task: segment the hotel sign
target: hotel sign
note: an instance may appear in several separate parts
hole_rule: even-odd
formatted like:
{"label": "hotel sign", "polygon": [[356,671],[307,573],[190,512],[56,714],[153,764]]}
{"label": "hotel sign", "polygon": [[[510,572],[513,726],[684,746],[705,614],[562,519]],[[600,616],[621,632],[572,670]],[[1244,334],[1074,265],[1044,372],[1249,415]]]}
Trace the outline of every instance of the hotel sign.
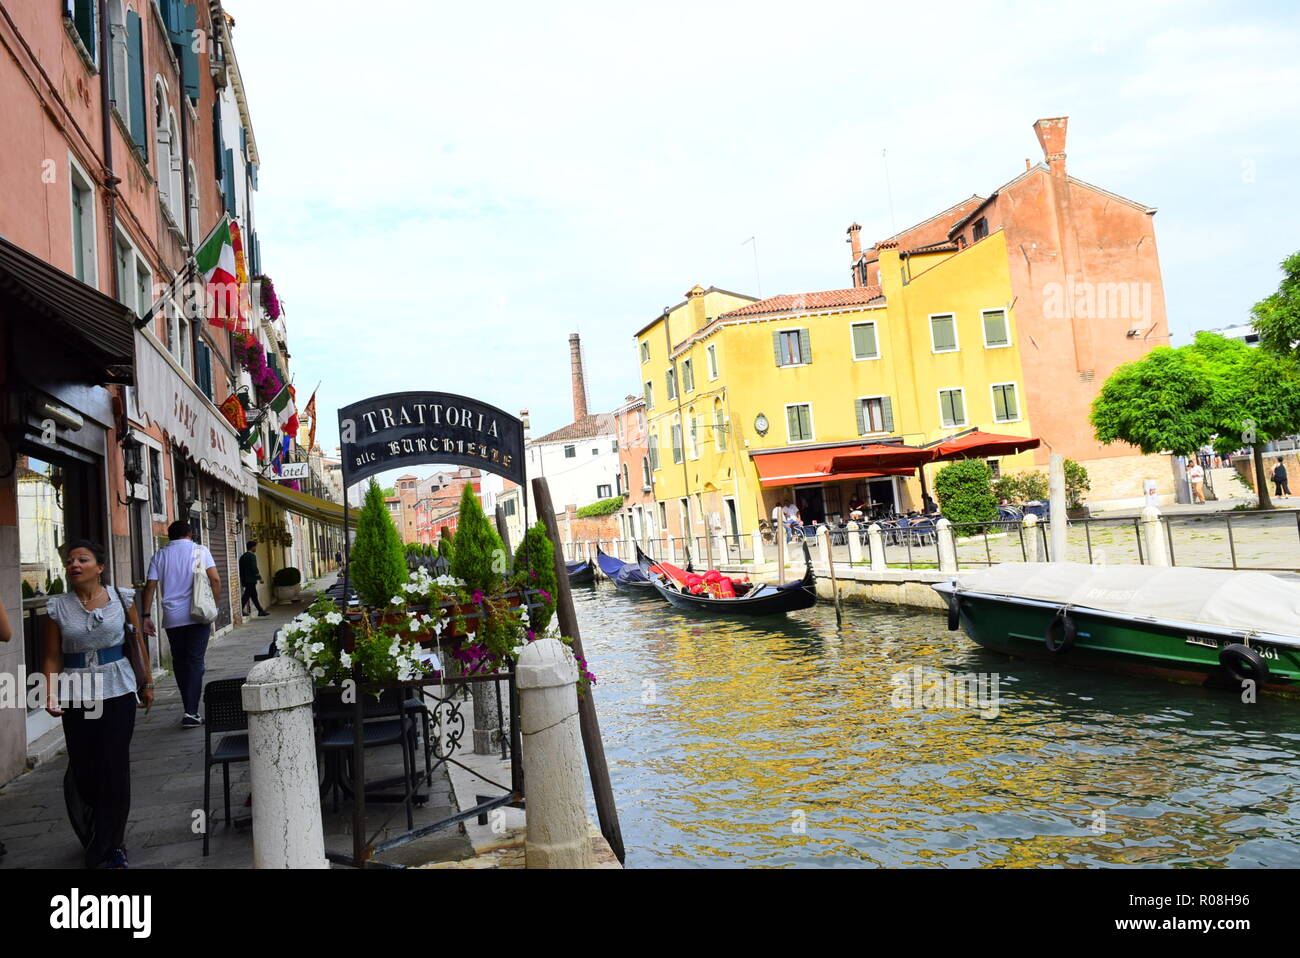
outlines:
{"label": "hotel sign", "polygon": [[378,473],[424,463],[466,465],[524,484],[523,433],[521,421],[499,409],[470,398],[438,392],[402,392],[373,397],[342,408],[338,412],[344,485],[348,486]]}

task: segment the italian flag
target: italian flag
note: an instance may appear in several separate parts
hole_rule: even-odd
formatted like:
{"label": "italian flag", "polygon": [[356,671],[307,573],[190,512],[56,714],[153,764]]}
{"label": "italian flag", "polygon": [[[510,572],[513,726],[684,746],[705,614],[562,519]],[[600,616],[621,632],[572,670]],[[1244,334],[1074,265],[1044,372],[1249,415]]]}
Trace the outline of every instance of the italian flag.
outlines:
{"label": "italian flag", "polygon": [[230,220],[227,214],[196,250],[195,259],[198,272],[202,277],[209,295],[209,308],[208,319],[211,324],[226,329],[234,329],[238,327],[240,298],[234,247]]}

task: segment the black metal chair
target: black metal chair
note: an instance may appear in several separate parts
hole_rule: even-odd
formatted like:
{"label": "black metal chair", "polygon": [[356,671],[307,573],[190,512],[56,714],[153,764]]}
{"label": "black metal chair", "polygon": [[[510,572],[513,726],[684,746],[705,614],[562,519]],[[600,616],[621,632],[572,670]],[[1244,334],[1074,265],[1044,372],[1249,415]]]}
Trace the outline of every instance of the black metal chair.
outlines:
{"label": "black metal chair", "polygon": [[[205,740],[204,828],[203,855],[208,856],[211,827],[210,786],[211,768],[218,763],[223,767],[224,821],[227,826],[231,825],[230,808],[230,763],[249,761],[249,744],[247,718],[243,709],[240,689],[247,679],[245,677],[209,681],[203,692]],[[244,734],[222,734],[214,749],[212,740],[215,734],[240,732]]]}
{"label": "black metal chair", "polygon": [[[414,828],[413,806],[416,790],[415,753],[417,730],[415,715],[424,708],[421,702],[418,708],[399,690],[385,690],[378,703],[363,702],[364,714],[362,725],[363,747],[367,749],[392,745],[401,746],[403,762],[403,802],[406,806],[407,828]],[[342,759],[348,756],[354,747],[354,706],[338,703],[322,702],[318,696],[318,716],[317,745],[323,757],[332,762],[332,772],[327,776],[331,787],[334,812],[339,810],[338,794],[343,781]],[[431,769],[426,776],[431,780]]]}

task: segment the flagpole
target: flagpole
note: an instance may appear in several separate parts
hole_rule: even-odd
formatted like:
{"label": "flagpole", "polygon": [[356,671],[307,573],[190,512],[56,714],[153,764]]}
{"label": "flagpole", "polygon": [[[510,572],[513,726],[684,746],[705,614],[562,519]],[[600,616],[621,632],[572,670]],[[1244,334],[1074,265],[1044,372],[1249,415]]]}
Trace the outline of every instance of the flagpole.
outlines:
{"label": "flagpole", "polygon": [[178,273],[168,285],[167,289],[151,306],[148,312],[134,323],[136,330],[142,330],[155,318],[162,304],[170,297],[178,280],[183,281],[193,276],[197,265],[194,252],[203,247],[222,226],[230,220],[230,213],[223,213],[222,217],[218,222],[200,242],[193,247],[182,271]]}

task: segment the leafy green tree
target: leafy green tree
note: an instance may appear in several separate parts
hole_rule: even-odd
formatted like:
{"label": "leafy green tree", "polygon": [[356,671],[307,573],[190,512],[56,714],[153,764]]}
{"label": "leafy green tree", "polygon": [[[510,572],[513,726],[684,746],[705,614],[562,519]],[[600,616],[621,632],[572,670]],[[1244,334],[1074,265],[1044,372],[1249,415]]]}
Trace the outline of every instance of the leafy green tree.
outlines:
{"label": "leafy green tree", "polygon": [[363,603],[372,607],[385,607],[406,581],[408,573],[403,544],[385,503],[383,492],[373,478],[368,486],[363,506],[358,519],[355,538],[351,551],[350,579]]}
{"label": "leafy green tree", "polygon": [[465,582],[467,588],[489,593],[501,583],[505,569],[505,548],[497,531],[484,514],[472,485],[466,485],[460,503],[454,549],[450,558],[451,574]]}
{"label": "leafy green tree", "polygon": [[1260,508],[1272,508],[1263,465],[1262,446],[1270,441],[1300,430],[1300,363],[1213,333],[1201,332],[1193,344],[1177,348],[1158,347],[1141,359],[1118,368],[1107,381],[1093,403],[1091,420],[1100,442],[1124,441],[1145,452],[1193,456],[1208,442],[1223,455],[1247,446],[1252,449]]}
{"label": "leafy green tree", "polygon": [[[998,518],[997,501],[992,491],[992,473],[985,461],[978,459],[967,459],[952,462],[940,469],[935,477],[933,485],[943,516],[954,524],[979,523],[990,522]],[[978,526],[960,529],[958,533],[967,535],[981,530]]]}
{"label": "leafy green tree", "polygon": [[1087,468],[1072,459],[1065,459],[1063,463],[1064,471],[1065,490],[1068,508],[1074,509],[1081,508],[1084,502],[1084,493],[1090,490],[1090,480]]}
{"label": "leafy green tree", "polygon": [[543,607],[530,611],[530,628],[540,635],[549,625],[555,611],[558,586],[554,563],[554,547],[546,532],[544,523],[540,521],[526,530],[524,537],[514,555],[515,577],[523,586],[547,592],[550,599],[543,599]]}
{"label": "leafy green tree", "polygon": [[1295,252],[1280,265],[1284,275],[1277,291],[1255,304],[1252,310],[1254,326],[1259,335],[1261,347],[1276,355],[1300,360],[1300,252]]}

